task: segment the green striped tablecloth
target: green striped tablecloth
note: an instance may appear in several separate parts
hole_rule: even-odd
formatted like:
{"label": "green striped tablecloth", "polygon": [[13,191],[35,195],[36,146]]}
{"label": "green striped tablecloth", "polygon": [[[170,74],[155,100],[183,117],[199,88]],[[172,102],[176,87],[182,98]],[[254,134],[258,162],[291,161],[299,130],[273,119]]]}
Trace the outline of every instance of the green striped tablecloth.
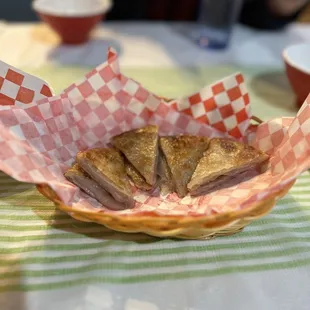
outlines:
{"label": "green striped tablecloth", "polygon": [[[193,292],[199,289],[210,297],[219,295],[216,302],[220,302],[229,293],[220,291],[231,280],[237,281],[229,284],[229,292],[234,290],[241,282],[242,275],[246,275],[244,290],[252,290],[248,300],[255,300],[257,292],[261,292],[268,283],[262,284],[261,276],[267,273],[280,272],[280,276],[286,277],[287,272],[306,268],[306,272],[300,271],[296,277],[296,283],[300,283],[300,279],[310,273],[310,174],[306,171],[298,180],[288,195],[278,203],[271,214],[253,223],[242,232],[236,235],[208,241],[190,241],[162,240],[139,234],[134,235],[117,233],[95,224],[78,222],[67,215],[55,209],[52,203],[41,196],[32,185],[19,183],[0,172],[0,305],[12,305],[1,309],[27,310],[42,309],[53,309],[59,300],[72,303],[64,309],[118,309],[135,310],[180,309],[181,305],[193,303],[200,304],[199,308],[185,308],[189,310],[206,309],[207,301],[196,296]],[[197,72],[189,69],[181,72],[168,70],[162,72],[165,80],[170,76],[173,87],[161,80],[161,85],[155,83],[156,73],[138,70],[127,70],[128,73],[155,90],[161,91],[164,95],[173,96],[180,90],[188,92],[210,81],[210,69]],[[284,97],[293,99],[287,90],[283,91],[276,85],[272,85],[267,81],[257,80],[264,92],[254,92],[253,99],[254,107],[260,116],[272,117],[283,114],[291,115],[295,110],[278,105]],[[59,91],[62,84],[72,81],[88,69],[72,69],[47,68],[32,72],[47,78]],[[157,303],[166,306],[160,307],[154,304],[127,298],[125,306],[115,306],[120,293],[132,296],[142,294],[145,300],[153,299]],[[81,297],[80,287],[91,287],[91,293],[87,292],[83,305],[73,303]],[[212,79],[233,72],[236,68],[225,67],[215,71]],[[173,298],[177,304],[169,306],[162,300],[162,296]],[[268,105],[270,93],[275,98],[276,106]],[[249,70],[247,76],[251,83],[257,78]],[[291,283],[287,294],[282,294],[286,304],[285,296],[296,287]],[[101,299],[96,306],[88,306],[95,302],[99,295]],[[236,307],[235,309],[254,309],[253,304],[249,304],[249,308]],[[31,302],[24,297],[23,292],[32,297]],[[155,288],[161,288],[161,296],[157,293]],[[272,308],[268,304],[266,309],[278,309],[276,305]],[[309,283],[309,277],[303,279],[303,283]],[[222,284],[214,285],[221,278]],[[110,289],[101,290],[100,285]],[[45,304],[47,299],[51,308]],[[19,299],[18,305],[13,303]]]}
{"label": "green striped tablecloth", "polygon": [[102,282],[119,284],[124,283],[156,281],[174,279],[183,279],[195,277],[203,277],[241,272],[249,272],[274,269],[293,268],[310,264],[310,174],[307,172],[299,178],[296,184],[287,196],[281,200],[271,214],[253,223],[242,232],[233,236],[207,241],[187,241],[161,240],[143,235],[134,235],[115,233],[95,224],[79,222],[56,210],[52,203],[44,199],[31,185],[19,183],[3,174],[0,175],[0,266],[1,270],[0,291],[15,290],[31,291],[70,287],[76,285]]}

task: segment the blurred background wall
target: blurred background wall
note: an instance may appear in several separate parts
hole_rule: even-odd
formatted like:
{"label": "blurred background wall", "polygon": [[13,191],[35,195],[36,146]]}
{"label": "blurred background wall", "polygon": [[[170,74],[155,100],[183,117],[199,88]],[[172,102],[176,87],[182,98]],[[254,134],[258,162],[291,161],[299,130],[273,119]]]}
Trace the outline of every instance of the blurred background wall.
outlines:
{"label": "blurred background wall", "polygon": [[[126,0],[115,0],[113,8],[108,14],[107,19],[112,20],[177,20],[190,21],[196,19],[199,4],[199,0],[134,0],[130,1]],[[31,0],[0,0],[0,19],[10,21],[33,21],[38,19],[31,8]],[[310,22],[310,6],[308,6],[302,13],[299,18],[300,21],[305,22]]]}
{"label": "blurred background wall", "polygon": [[35,13],[32,11],[31,6],[31,0],[0,0],[0,19],[10,21],[32,21],[37,19]]}
{"label": "blurred background wall", "polygon": [[[108,15],[108,19],[113,20],[139,20],[143,19],[152,20],[194,20],[196,16],[199,0],[135,0],[131,1],[125,0],[116,0],[112,9]],[[0,19],[11,21],[30,21],[37,20],[36,15],[32,12],[31,5],[32,0],[0,0]]]}

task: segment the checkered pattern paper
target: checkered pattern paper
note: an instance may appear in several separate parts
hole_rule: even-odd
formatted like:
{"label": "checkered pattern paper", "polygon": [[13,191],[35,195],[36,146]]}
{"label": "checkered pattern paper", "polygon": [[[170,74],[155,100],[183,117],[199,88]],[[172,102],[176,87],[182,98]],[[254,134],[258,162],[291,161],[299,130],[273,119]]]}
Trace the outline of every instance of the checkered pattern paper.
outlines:
{"label": "checkered pattern paper", "polygon": [[35,104],[34,102],[42,98],[52,96],[53,92],[49,86],[42,80],[38,78],[25,73],[0,61],[0,106],[8,106],[13,105],[23,107],[21,106]]}
{"label": "checkered pattern paper", "polygon": [[239,73],[228,77],[210,86],[203,88],[200,92],[186,98],[176,101],[172,103],[177,110],[186,114],[205,124],[207,124],[220,131],[225,132],[237,138],[244,136],[249,124],[251,117],[251,112],[249,102],[249,95],[246,89],[243,76]]}
{"label": "checkered pattern paper", "polygon": [[[162,135],[183,133],[234,138],[247,141],[256,147],[267,152],[271,158],[270,170],[260,176],[251,171],[240,178],[232,179],[229,188],[216,191],[208,195],[196,198],[186,197],[180,200],[174,192],[165,197],[158,195],[149,195],[136,190],[134,194],[136,204],[134,209],[118,212],[122,214],[134,214],[152,212],[174,215],[204,215],[245,208],[253,202],[263,199],[284,186],[304,170],[310,167],[309,142],[310,97],[295,118],[285,118],[273,120],[257,126],[250,126],[251,113],[248,95],[242,75],[238,73],[203,89],[199,92],[188,97],[173,101],[169,103],[147,90],[137,82],[121,74],[116,53],[111,49],[108,54],[108,60],[87,74],[84,79],[68,87],[59,96],[50,96],[50,92],[42,96],[42,87],[49,87],[41,81],[31,88],[35,98],[43,98],[30,105],[21,104],[13,92],[7,91],[6,94],[13,104],[0,108],[0,169],[20,181],[49,184],[66,203],[76,209],[85,208],[94,212],[112,212],[84,194],[76,187],[63,177],[63,173],[72,163],[77,152],[89,148],[106,146],[112,136],[129,129],[140,127],[149,124],[157,124]],[[29,78],[34,79],[14,68],[9,69],[22,75],[23,81]],[[0,67],[1,72],[8,71]]]}
{"label": "checkered pattern paper", "polygon": [[248,142],[252,141],[253,146],[269,154],[273,154],[275,150],[282,142],[284,137],[287,133],[287,131],[294,118],[284,117],[283,118],[279,118],[271,120],[259,125],[255,130],[255,134],[254,134],[251,139],[251,135],[248,135]]}
{"label": "checkered pattern paper", "polygon": [[281,174],[282,173],[291,174],[293,170],[301,171],[309,168],[310,158],[310,96],[308,96],[307,100],[301,108],[296,117],[292,122],[288,128],[287,133],[283,139],[282,143],[276,150],[276,154],[272,161],[273,172]]}

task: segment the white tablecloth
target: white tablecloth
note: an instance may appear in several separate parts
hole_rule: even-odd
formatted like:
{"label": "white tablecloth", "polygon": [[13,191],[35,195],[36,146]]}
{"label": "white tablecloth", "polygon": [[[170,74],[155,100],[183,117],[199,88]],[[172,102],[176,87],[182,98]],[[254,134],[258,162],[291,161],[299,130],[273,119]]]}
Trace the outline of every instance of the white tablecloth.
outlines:
{"label": "white tablecloth", "polygon": [[307,41],[310,41],[310,26],[299,24],[290,25],[284,32],[261,32],[240,26],[236,27],[229,49],[222,51],[210,51],[202,49],[195,45],[190,38],[189,33],[192,28],[192,24],[136,23],[120,23],[110,22],[102,25],[94,34],[95,39],[89,44],[76,47],[60,47],[52,43],[42,42],[33,38],[33,24],[17,24],[1,25],[0,32],[0,59],[14,66],[21,67],[37,67],[52,62],[93,66],[102,62],[105,58],[105,53],[108,46],[113,46],[121,53],[121,67],[161,67],[202,65],[212,65],[226,63],[230,63],[242,66],[251,66],[256,65],[263,66],[282,67],[282,49],[291,44]]}

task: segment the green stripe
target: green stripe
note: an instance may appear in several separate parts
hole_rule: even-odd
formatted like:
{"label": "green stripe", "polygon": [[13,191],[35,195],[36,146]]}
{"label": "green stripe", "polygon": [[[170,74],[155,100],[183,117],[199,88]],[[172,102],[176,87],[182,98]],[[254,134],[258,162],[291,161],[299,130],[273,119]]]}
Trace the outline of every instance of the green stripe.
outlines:
{"label": "green stripe", "polygon": [[0,185],[5,184],[3,185],[12,186],[25,186],[29,187],[34,186],[36,185],[29,183],[24,183],[17,181],[13,179],[7,178],[0,178]]}
{"label": "green stripe", "polygon": [[[169,254],[179,254],[191,252],[196,252],[213,251],[225,249],[231,249],[256,248],[262,246],[268,246],[273,247],[277,245],[281,245],[293,242],[310,242],[310,237],[299,237],[284,237],[273,240],[253,241],[246,241],[239,244],[233,244],[229,243],[221,244],[214,244],[187,246],[171,248],[145,249],[140,250],[136,249],[132,250],[128,249],[124,250],[111,251],[108,246],[112,245],[124,245],[126,242],[113,240],[101,242],[82,244],[68,244],[31,246],[27,246],[20,248],[4,249],[0,249],[0,254],[10,254],[23,253],[33,251],[68,251],[92,249],[102,250],[105,249],[103,253],[88,254],[82,255],[68,255],[61,257],[34,258],[32,257],[18,260],[18,263],[30,263],[28,262],[35,263],[39,262],[42,263],[49,263],[72,261],[76,261],[93,259],[95,255],[104,255],[101,257],[134,257]],[[8,265],[16,263],[0,259],[0,264]]]}
{"label": "green stripe", "polygon": [[298,179],[297,182],[296,181],[292,188],[297,187],[301,187],[305,186],[310,182],[310,178],[306,179]]}
{"label": "green stripe", "polygon": [[[15,231],[38,231],[45,230],[51,228],[58,229],[81,228],[86,228],[93,227],[94,223],[88,222],[80,222],[76,220],[69,218],[65,218],[69,221],[66,223],[58,223],[56,222],[50,225],[6,225],[0,224],[0,230]],[[250,226],[261,226],[265,224],[276,223],[280,222],[283,223],[299,223],[306,222],[310,221],[310,215],[302,215],[302,216],[291,218],[279,219],[271,217],[271,216],[263,218],[258,221],[254,221]]]}
{"label": "green stripe", "polygon": [[0,286],[0,291],[37,291],[57,289],[61,289],[69,287],[99,283],[120,284],[124,284],[141,283],[157,281],[177,280],[184,279],[207,277],[215,276],[240,272],[257,272],[269,270],[274,270],[292,268],[307,266],[310,264],[310,258],[286,262],[275,262],[267,265],[263,264],[259,264],[248,266],[241,265],[229,267],[223,267],[212,270],[202,269],[204,270],[186,271],[171,273],[158,273],[151,275],[128,276],[118,277],[120,278],[107,276],[101,277],[85,277],[77,279],[65,281],[61,281],[52,283],[24,284],[5,285]]}
{"label": "green stripe", "polygon": [[[98,226],[98,230],[97,228],[96,231],[85,232],[83,233],[76,232],[78,233],[64,233],[41,235],[19,236],[2,236],[0,240],[2,242],[9,242],[11,243],[28,241],[53,240],[60,240],[77,239],[81,239],[81,244],[83,239],[84,240],[90,240],[86,237],[95,238],[102,238],[116,235],[117,233],[116,232],[111,230],[112,231],[106,230],[108,229],[103,226]],[[151,239],[153,238],[150,236],[140,234],[146,239],[152,240]],[[132,235],[129,236],[133,237]],[[310,233],[310,228],[309,231]]]}
{"label": "green stripe", "polygon": [[8,178],[4,178],[0,177],[0,184],[11,185],[18,185],[25,184],[29,186],[29,183],[24,183],[17,181],[13,179]]}
{"label": "green stripe", "polygon": [[26,212],[33,211],[48,211],[52,212],[53,211],[58,210],[55,206],[51,204],[47,205],[39,205],[39,202],[38,205],[27,206],[17,203],[19,204],[9,205],[0,205],[0,210],[7,211],[15,211],[19,212],[28,211]]}
{"label": "green stripe", "polygon": [[0,215],[0,219],[3,220],[21,221],[38,220],[56,220],[54,221],[66,219],[71,219],[69,215],[64,213],[62,213],[55,215],[55,213],[52,213],[52,212],[48,214],[40,214],[40,216],[36,215],[11,215],[3,214],[5,215]]}
{"label": "green stripe", "polygon": [[36,226],[28,225],[20,225],[16,226],[8,225],[4,225],[0,224],[0,230],[15,231],[38,231],[45,230],[50,228],[59,229],[82,228],[86,228],[93,227],[93,225],[97,225],[96,224],[88,222],[80,222],[76,220],[72,219],[68,219],[69,223],[57,223],[57,222],[50,225],[34,225]]}
{"label": "green stripe", "polygon": [[295,217],[290,217],[283,219],[279,219],[271,217],[273,216],[265,217],[261,218],[259,221],[255,221],[250,224],[252,226],[261,226],[265,224],[276,223],[302,223],[307,222],[307,224],[310,220],[310,215],[301,215],[303,216]]}
{"label": "green stripe", "polygon": [[33,196],[35,195],[27,196],[26,195],[18,196],[18,197],[14,195],[12,196],[8,196],[2,199],[2,204],[6,203],[8,207],[12,205],[23,206],[26,204],[24,203],[30,203],[35,205],[33,206],[44,205],[49,205],[53,206],[53,203],[47,199],[40,196]]}
{"label": "green stripe", "polygon": [[53,202],[52,202],[40,194],[24,192],[20,194],[14,194],[10,196],[3,197],[2,199],[3,203],[8,203],[9,205],[13,203],[13,205],[15,200],[18,206],[21,202],[21,200],[28,201],[37,202],[41,202],[46,205],[48,204],[53,205]]}
{"label": "green stripe", "polygon": [[[310,195],[309,189],[301,190],[294,190],[294,186],[290,191],[289,194],[291,195],[298,196],[299,194],[303,195],[307,194]],[[310,181],[309,184],[310,186]]]}
{"label": "green stripe", "polygon": [[234,261],[238,261],[242,258],[243,262],[253,259],[274,258],[297,254],[305,254],[310,252],[310,248],[299,247],[295,247],[283,251],[283,250],[259,252],[254,253],[234,254],[217,255],[212,257],[192,258],[184,258],[173,260],[164,260],[148,262],[146,261],[142,262],[124,263],[116,263],[112,261],[110,262],[88,265],[75,268],[66,268],[47,270],[28,270],[20,271],[20,270],[3,273],[0,275],[0,279],[7,279],[16,277],[20,277],[22,272],[23,276],[39,278],[40,277],[57,276],[77,274],[95,271],[98,270],[124,270],[157,269],[178,266],[182,266],[208,264],[215,264],[219,262]]}
{"label": "green stripe", "polygon": [[291,216],[294,214],[296,214],[304,212],[309,212],[310,210],[310,206],[308,207],[302,206],[298,204],[292,204],[292,206],[288,207],[284,207],[280,205],[278,205],[274,208],[270,214],[273,215],[279,215],[279,214],[283,215],[287,214]]}
{"label": "green stripe", "polygon": [[310,180],[309,178],[309,182],[296,182],[292,188],[293,190],[294,188],[295,187],[299,187],[297,188],[304,187],[305,187],[309,184]]}
{"label": "green stripe", "polygon": [[305,203],[310,203],[309,198],[297,197],[299,198],[295,197],[294,198],[293,200],[291,197],[285,197],[281,199],[281,203],[288,203],[297,202],[295,201]]}
{"label": "green stripe", "polygon": [[[289,199],[298,201],[300,198],[304,198],[308,196],[308,202],[310,199],[310,193],[307,188],[305,191],[303,187],[302,190],[299,191],[295,189],[295,191],[292,191],[292,190],[285,196],[278,201],[279,202],[283,201],[281,200]],[[309,186],[310,188],[310,184],[309,182]]]}
{"label": "green stripe", "polygon": [[6,187],[2,187],[4,186],[0,185],[0,194],[6,197],[2,197],[5,198],[9,199],[17,195],[24,195],[26,196],[29,189],[29,187],[20,185],[13,185]]}
{"label": "green stripe", "polygon": [[[42,235],[17,236],[1,236],[0,241],[3,242],[11,242],[9,243],[15,242],[34,241],[45,240],[79,239],[83,240],[88,237],[100,237],[102,238],[117,234],[117,232],[107,230],[104,226],[93,224],[97,228],[95,231],[87,232],[87,231],[79,233],[80,232],[72,233],[62,233]],[[310,232],[310,225],[303,227],[296,227],[292,230],[291,228],[285,227],[278,227],[270,228],[259,230],[244,231],[238,234],[238,238],[241,238],[251,236],[265,236],[271,234],[284,232],[303,232],[305,233]],[[147,238],[152,239],[152,237],[144,236]],[[167,241],[172,243],[176,241],[172,241],[167,240]]]}
{"label": "green stripe", "polygon": [[4,210],[15,211],[20,211],[27,210],[25,211],[33,210],[56,209],[55,205],[50,202],[49,200],[43,201],[39,199],[33,200],[27,200],[23,198],[17,198],[19,199],[11,202],[2,200],[1,204],[0,205],[0,209]]}
{"label": "green stripe", "polygon": [[73,218],[67,217],[63,219],[57,219],[52,217],[50,220],[42,221],[38,220],[28,221],[23,221],[17,222],[19,221],[13,221],[7,220],[5,221],[9,224],[3,223],[2,224],[0,219],[0,230],[2,226],[6,226],[8,225],[13,227],[17,227],[21,226],[19,225],[20,223],[23,224],[26,222],[28,227],[32,227],[41,226],[36,224],[46,223],[49,227],[50,228],[56,224],[56,225],[60,225],[69,224],[73,225],[76,223],[83,223],[82,221],[78,221]]}
{"label": "green stripe", "polygon": [[298,176],[298,179],[310,179],[310,172],[308,171],[307,171],[302,174]]}
{"label": "green stripe", "polygon": [[277,233],[287,233],[285,232],[292,233],[306,233],[310,232],[310,224],[309,226],[301,227],[294,227],[293,229],[288,227],[276,227],[259,230],[246,230],[238,234],[238,238],[258,236],[264,236],[271,235]]}
{"label": "green stripe", "polygon": [[309,196],[309,200],[303,201],[304,198],[302,196],[298,196],[296,195],[294,196],[287,196],[278,201],[277,202],[277,206],[285,205],[290,204],[304,204],[308,205],[310,201],[310,197]]}

